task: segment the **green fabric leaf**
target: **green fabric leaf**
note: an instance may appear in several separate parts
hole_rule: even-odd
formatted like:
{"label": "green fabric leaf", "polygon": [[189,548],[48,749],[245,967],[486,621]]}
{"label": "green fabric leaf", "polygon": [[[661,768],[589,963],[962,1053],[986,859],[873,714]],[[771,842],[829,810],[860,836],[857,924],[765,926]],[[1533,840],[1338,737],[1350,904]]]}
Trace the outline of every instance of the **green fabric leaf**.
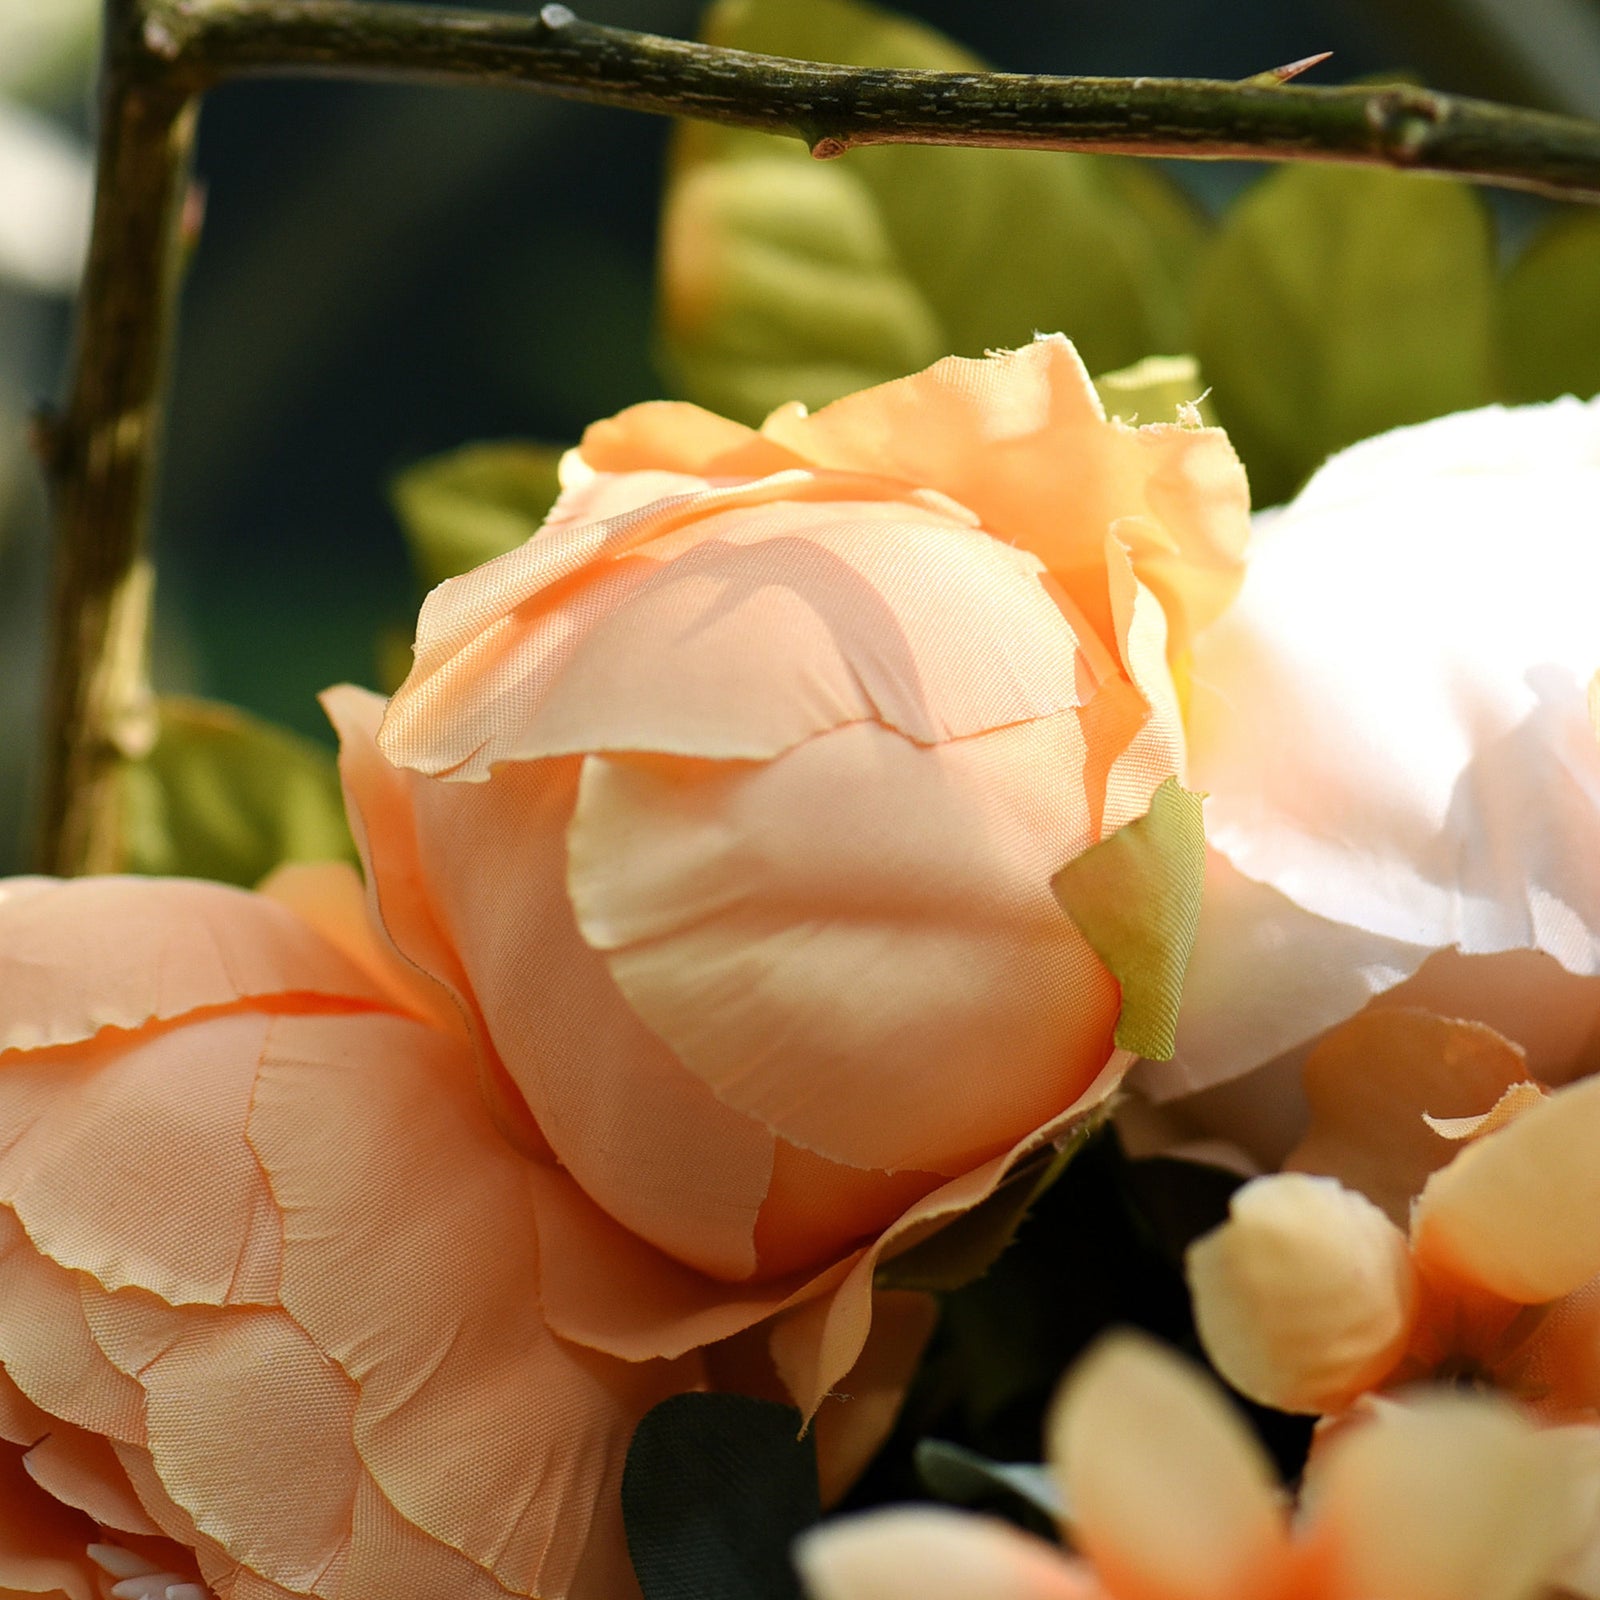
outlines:
{"label": "green fabric leaf", "polygon": [[1068,863],[1052,880],[1057,899],[1122,987],[1122,1007],[1114,1036],[1118,1046],[1150,1059],[1171,1059],[1183,979],[1195,937],[1201,899],[1205,850],[1201,797],[1183,789],[1170,777],[1155,791],[1149,811]]}
{"label": "green fabric leaf", "polygon": [[1500,370],[1510,399],[1520,402],[1547,400],[1569,393],[1586,399],[1600,392],[1600,214],[1576,210],[1562,213],[1538,235],[1510,273],[1502,288],[1500,327]]}
{"label": "green fabric leaf", "polygon": [[[674,385],[703,405],[754,424],[775,406],[798,398],[814,408],[847,392],[909,373],[950,352],[971,355],[1027,343],[1037,331],[1065,331],[1092,370],[1111,369],[1186,342],[1188,281],[1204,227],[1197,212],[1161,172],[1132,159],[1021,151],[876,146],[819,163],[794,139],[685,123],[676,135],[664,214],[661,277],[662,360]],[[933,30],[855,0],[721,0],[709,10],[702,36],[717,44],[778,55],[854,65],[978,71],[984,63]]]}
{"label": "green fabric leaf", "polygon": [[1247,464],[1256,505],[1280,503],[1333,451],[1393,427],[1486,403],[1492,396],[1491,354],[1495,288],[1494,250],[1490,217],[1480,198],[1466,185],[1373,169],[1294,163],[1262,180],[1229,210],[1201,272],[1196,292],[1193,347],[1211,384],[1217,414]]}
{"label": "green fabric leaf", "polygon": [[1215,420],[1197,360],[1190,355],[1149,356],[1131,366],[1094,378],[1094,385],[1108,415],[1131,425],[1178,422],[1214,425]]}
{"label": "green fabric leaf", "polygon": [[985,1506],[998,1499],[1002,1502],[1016,1500],[1055,1524],[1065,1517],[1065,1504],[1055,1478],[1048,1468],[1039,1464],[998,1462],[962,1446],[932,1438],[919,1441],[914,1451],[914,1462],[919,1478],[930,1493],[942,1501],[963,1506]]}
{"label": "green fabric leaf", "polygon": [[390,490],[419,579],[427,589],[515,548],[537,532],[559,493],[557,471],[562,449],[521,443],[491,443],[471,446],[418,463],[398,476]]}
{"label": "green fabric leaf", "polygon": [[792,1408],[735,1395],[691,1393],[671,1397],[653,1408],[638,1425],[630,1446],[622,1483],[622,1500],[629,1551],[645,1600],[800,1600],[801,1590],[789,1557],[791,1541],[820,1517],[815,1445],[810,1435],[800,1439],[801,1415]]}
{"label": "green fabric leaf", "polygon": [[1019,1226],[1104,1121],[1109,1108],[1105,1105],[1094,1109],[1077,1124],[1058,1149],[1047,1149],[1021,1163],[986,1200],[879,1267],[875,1276],[876,1288],[942,1292],[954,1291],[982,1277],[1011,1242]]}
{"label": "green fabric leaf", "polygon": [[251,887],[279,864],[290,861],[356,860],[333,756],[317,744],[224,704],[168,696],[158,703],[159,735],[149,755],[123,768],[123,871],[139,874],[193,876]]}

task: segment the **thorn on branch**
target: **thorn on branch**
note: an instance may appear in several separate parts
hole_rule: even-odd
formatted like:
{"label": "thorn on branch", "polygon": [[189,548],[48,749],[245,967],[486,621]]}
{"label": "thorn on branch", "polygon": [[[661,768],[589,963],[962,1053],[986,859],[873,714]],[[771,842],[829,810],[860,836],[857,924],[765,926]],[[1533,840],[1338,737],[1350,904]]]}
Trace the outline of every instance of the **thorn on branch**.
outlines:
{"label": "thorn on branch", "polygon": [[1270,87],[1288,82],[1331,58],[1333,51],[1324,51],[1243,79],[1241,83],[1249,86]]}

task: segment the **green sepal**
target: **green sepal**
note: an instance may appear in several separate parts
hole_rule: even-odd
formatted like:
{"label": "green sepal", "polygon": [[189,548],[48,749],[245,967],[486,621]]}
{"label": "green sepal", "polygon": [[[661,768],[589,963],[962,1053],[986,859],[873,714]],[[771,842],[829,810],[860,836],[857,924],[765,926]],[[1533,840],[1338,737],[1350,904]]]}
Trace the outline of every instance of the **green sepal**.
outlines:
{"label": "green sepal", "polygon": [[492,443],[469,446],[413,465],[395,478],[390,491],[419,580],[427,589],[515,548],[538,531],[559,493],[558,466],[563,449],[523,443]]}
{"label": "green sepal", "polygon": [[1115,1044],[1148,1059],[1163,1060],[1172,1057],[1183,980],[1197,929],[1204,874],[1205,847],[1201,796],[1185,790],[1171,777],[1155,790],[1149,810],[1067,864],[1052,880],[1056,898],[1122,987],[1122,1006],[1115,1032]]}
{"label": "green sepal", "polygon": [[1387,429],[1484,404],[1491,399],[1495,263],[1491,219],[1480,197],[1463,184],[1368,168],[1294,163],[1263,179],[1228,210],[1198,278],[1193,347],[1213,388],[1215,410],[1247,466],[1256,505],[1281,503],[1332,452]]}
{"label": "green sepal", "polygon": [[121,797],[122,870],[130,873],[205,878],[251,887],[277,866],[289,861],[356,860],[333,755],[315,743],[224,703],[165,696],[157,705],[158,733],[150,754],[123,767]]}
{"label": "green sepal", "polygon": [[628,1548],[645,1600],[802,1600],[789,1552],[793,1539],[820,1518],[815,1444],[794,1408],[732,1394],[690,1393],[671,1397],[654,1407],[638,1424],[627,1457],[621,1493]]}
{"label": "green sepal", "polygon": [[1510,400],[1521,402],[1548,400],[1568,393],[1586,399],[1600,392],[1600,215],[1584,211],[1561,213],[1536,237],[1512,269],[1502,287],[1500,314],[1500,371]]}
{"label": "green sepal", "polygon": [[[797,140],[687,123],[676,136],[664,213],[661,288],[662,357],[671,381],[692,400],[754,424],[777,404],[798,399],[815,408],[843,394],[917,370],[941,356],[1021,346],[1040,331],[1067,333],[1092,371],[1111,369],[1186,342],[1188,283],[1206,224],[1166,175],[1133,159],[1059,153],[901,146],[858,147],[836,160],[817,162]],[[720,0],[708,10],[703,37],[720,46],[848,65],[974,71],[985,63],[930,28],[856,0]]]}

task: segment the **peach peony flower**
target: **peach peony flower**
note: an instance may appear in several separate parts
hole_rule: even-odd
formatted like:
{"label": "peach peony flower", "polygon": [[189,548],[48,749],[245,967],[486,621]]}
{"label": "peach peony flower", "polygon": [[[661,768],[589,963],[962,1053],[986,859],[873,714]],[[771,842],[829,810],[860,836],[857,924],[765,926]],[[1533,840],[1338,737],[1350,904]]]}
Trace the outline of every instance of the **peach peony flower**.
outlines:
{"label": "peach peony flower", "polygon": [[[285,869],[261,896],[194,881],[17,879],[0,887],[0,1595],[53,1594],[72,1600],[285,1600],[504,1600],[504,1596],[620,1600],[637,1592],[621,1530],[619,1479],[634,1425],[661,1398],[738,1379],[739,1350],[691,1351],[674,1360],[622,1361],[561,1339],[541,1310],[543,1274],[584,1277],[593,1263],[541,1259],[548,1219],[584,1205],[565,1174],[508,1143],[485,1108],[473,1044],[455,1006],[391,955],[366,922],[360,884],[346,867]],[[886,1424],[927,1317],[920,1296],[889,1296],[877,1342],[851,1375],[854,1409],[824,1408],[818,1444],[833,1476],[848,1472]]]}
{"label": "peach peony flower", "polygon": [[1263,1453],[1216,1389],[1176,1357],[1138,1338],[1114,1335],[1091,1352],[1068,1378],[1049,1421],[1049,1448],[1078,1556],[1065,1556],[1007,1525],[964,1513],[923,1508],[875,1512],[822,1527],[797,1542],[797,1562],[813,1600],[974,1600],[1443,1600],[1533,1600],[1553,1594],[1600,1507],[1600,1446],[1587,1430],[1539,1430],[1487,1398],[1437,1394],[1388,1410],[1337,1437],[1313,1459],[1297,1517],[1289,1518]]}
{"label": "peach peony flower", "polygon": [[[1140,1069],[1140,1081],[1161,1099],[1209,1088],[1295,1051],[1376,997],[1487,1022],[1527,1047],[1534,1070],[1548,1082],[1571,1076],[1600,1020],[1600,762],[1586,696],[1600,658],[1590,599],[1600,581],[1600,400],[1491,408],[1394,431],[1336,455],[1287,509],[1261,516],[1249,574],[1236,604],[1195,642],[1189,721],[1192,783],[1209,793],[1207,888],[1172,1063]],[[1293,1088],[1294,1053],[1286,1069],[1216,1098],[1207,1125],[1241,1135],[1272,1165],[1295,1140],[1305,1117]]]}
{"label": "peach peony flower", "polygon": [[785,1390],[808,1415],[854,1363],[870,1324],[876,1261],[989,1193],[1019,1154],[1047,1143],[1110,1091],[1127,1059],[1113,1048],[1119,989],[1051,893],[1059,868],[1148,807],[1155,787],[1182,767],[1182,740],[1169,658],[1232,594],[1247,530],[1245,479],[1230,446],[1214,429],[1109,423],[1070,344],[1057,337],[983,361],[956,359],[809,414],[790,406],[755,431],[682,404],[646,404],[593,427],[563,465],[565,491],[544,531],[517,550],[435,590],[422,610],[414,670],[389,707],[349,690],[330,698],[378,911],[400,951],[459,995],[498,1059],[489,1090],[502,1122],[577,1182],[539,1215],[546,1314],[562,1338],[629,1360],[670,1358],[770,1320],[770,1353]]}
{"label": "peach peony flower", "polygon": [[1255,1180],[1234,1194],[1229,1220],[1190,1248],[1188,1270],[1201,1337],[1217,1368],[1244,1393],[1282,1410],[1339,1413],[1365,1393],[1429,1377],[1502,1389],[1549,1420],[1600,1423],[1600,1106],[1600,1078],[1548,1093],[1528,1079],[1522,1053],[1485,1027],[1414,1012],[1381,1010],[1364,1014],[1330,1033],[1306,1064],[1313,1113],[1312,1130],[1290,1158],[1291,1171]]}

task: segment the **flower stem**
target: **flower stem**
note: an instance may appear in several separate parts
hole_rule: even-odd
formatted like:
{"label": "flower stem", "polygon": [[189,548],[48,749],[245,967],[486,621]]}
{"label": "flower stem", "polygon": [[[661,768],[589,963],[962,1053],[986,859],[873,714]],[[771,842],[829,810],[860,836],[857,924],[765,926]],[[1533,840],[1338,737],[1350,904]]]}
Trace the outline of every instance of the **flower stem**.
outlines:
{"label": "flower stem", "polygon": [[57,545],[52,650],[45,704],[46,754],[37,855],[41,869],[66,874],[114,866],[120,850],[118,765],[152,736],[144,660],[150,589],[143,535],[158,449],[196,102],[205,90],[231,77],[286,72],[515,86],[581,100],[800,136],[819,157],[836,157],[861,144],[913,143],[1085,150],[1199,158],[1315,159],[1395,166],[1592,201],[1600,200],[1600,125],[1402,86],[1332,88],[1193,80],[1075,78],[861,69],[785,60],[584,23],[556,4],[531,17],[364,0],[109,0],[94,234],[79,313],[70,402],[42,431],[42,452],[55,494]]}

